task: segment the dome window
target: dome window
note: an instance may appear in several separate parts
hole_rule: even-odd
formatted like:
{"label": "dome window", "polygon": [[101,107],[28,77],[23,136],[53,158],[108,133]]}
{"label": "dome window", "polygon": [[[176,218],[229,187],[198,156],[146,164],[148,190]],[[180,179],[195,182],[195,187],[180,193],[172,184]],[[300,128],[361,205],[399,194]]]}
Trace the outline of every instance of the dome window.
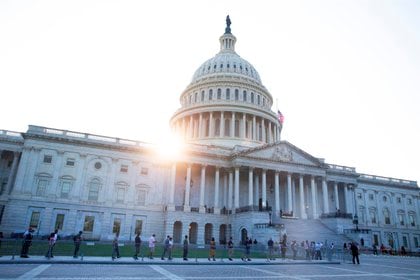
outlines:
{"label": "dome window", "polygon": [[216,69],[217,67],[216,63],[213,68]]}
{"label": "dome window", "polygon": [[257,104],[260,105],[261,105],[260,102],[261,104],[260,100],[261,102],[260,98],[260,95],[257,95]]}
{"label": "dome window", "polygon": [[227,68],[230,68],[230,64],[227,64]]}
{"label": "dome window", "polygon": [[208,69],[209,72],[211,68],[211,67],[209,64]]}
{"label": "dome window", "polygon": [[198,101],[198,92],[196,92],[194,96],[194,103],[197,103]]}
{"label": "dome window", "polygon": [[215,121],[215,136],[220,136],[220,119],[217,118]]}
{"label": "dome window", "polygon": [[203,103],[205,96],[205,94],[204,89],[201,93],[201,100]]}
{"label": "dome window", "polygon": [[239,100],[239,90],[237,89],[235,89],[235,100]]}
{"label": "dome window", "polygon": [[213,96],[213,91],[211,88],[209,91],[209,100],[212,100]]}
{"label": "dome window", "polygon": [[236,64],[235,65],[234,63],[233,68],[236,69]]}
{"label": "dome window", "polygon": [[248,68],[247,67],[245,68],[246,72],[248,72]]}
{"label": "dome window", "polygon": [[221,98],[221,91],[220,87],[217,91],[217,99],[220,100]]}
{"label": "dome window", "polygon": [[240,70],[242,70],[242,65],[240,65]]}
{"label": "dome window", "polygon": [[247,101],[247,93],[244,89],[243,94],[243,99],[246,103]]}
{"label": "dome window", "polygon": [[226,99],[229,100],[230,100],[230,89],[228,89],[230,88],[226,89]]}
{"label": "dome window", "polygon": [[254,94],[255,93],[251,92],[251,95],[250,100],[251,98],[250,102],[253,103],[254,103]]}
{"label": "dome window", "polygon": [[220,68],[223,69],[223,64],[220,64]]}
{"label": "dome window", "polygon": [[189,98],[189,104],[193,103],[192,102],[192,95],[190,95]]}

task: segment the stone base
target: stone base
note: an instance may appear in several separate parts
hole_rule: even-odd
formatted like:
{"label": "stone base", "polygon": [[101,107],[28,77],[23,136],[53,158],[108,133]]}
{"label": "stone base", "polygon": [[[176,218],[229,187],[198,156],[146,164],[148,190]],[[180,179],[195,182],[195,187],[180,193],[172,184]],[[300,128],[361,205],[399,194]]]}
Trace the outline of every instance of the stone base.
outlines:
{"label": "stone base", "polygon": [[200,206],[199,209],[199,213],[206,213],[206,208],[204,206]]}
{"label": "stone base", "polygon": [[175,205],[168,205],[167,207],[167,211],[175,211]]}
{"label": "stone base", "polygon": [[219,208],[214,208],[214,214],[219,215],[220,215],[221,209]]}
{"label": "stone base", "polygon": [[191,207],[189,206],[184,205],[184,207],[183,211],[186,212],[191,212]]}

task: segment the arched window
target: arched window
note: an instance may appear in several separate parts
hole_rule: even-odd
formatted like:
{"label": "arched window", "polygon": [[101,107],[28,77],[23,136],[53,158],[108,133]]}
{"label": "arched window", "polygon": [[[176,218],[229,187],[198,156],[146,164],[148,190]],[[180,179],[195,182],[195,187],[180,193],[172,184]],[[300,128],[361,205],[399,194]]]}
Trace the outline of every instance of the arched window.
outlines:
{"label": "arched window", "polygon": [[220,136],[220,119],[216,119],[215,122],[215,136]]}
{"label": "arched window", "polygon": [[240,124],[239,120],[235,120],[235,137],[239,137],[239,130]]}
{"label": "arched window", "polygon": [[260,105],[260,95],[257,95],[257,104]]}
{"label": "arched window", "polygon": [[243,99],[246,103],[247,101],[247,93],[244,89],[243,94]]}
{"label": "arched window", "polygon": [[211,88],[209,91],[209,100],[212,100],[213,98],[213,91]]}
{"label": "arched window", "polygon": [[251,96],[250,100],[251,98],[250,102],[253,103],[254,103],[254,94],[255,93],[251,92]]}
{"label": "arched window", "polygon": [[225,119],[224,130],[224,135],[226,136],[230,136],[230,119]]}
{"label": "arched window", "polygon": [[217,99],[220,100],[221,98],[221,91],[220,87],[217,91]]}
{"label": "arched window", "polygon": [[389,210],[385,208],[383,211],[384,219],[384,223],[387,224],[391,224],[390,215],[390,214]]}
{"label": "arched window", "polygon": [[194,103],[197,103],[198,101],[198,92],[196,92],[194,98]]}
{"label": "arched window", "polygon": [[205,122],[205,137],[209,137],[210,135],[209,136],[210,123],[209,119],[206,119]]}
{"label": "arched window", "polygon": [[201,100],[203,103],[205,96],[205,94],[204,89],[201,93]]}
{"label": "arched window", "polygon": [[235,89],[235,100],[239,100],[239,90],[237,89]]}
{"label": "arched window", "polygon": [[192,104],[192,95],[189,95],[189,104]]}
{"label": "arched window", "polygon": [[229,100],[230,100],[230,89],[228,89],[230,88],[226,89],[226,99]]}

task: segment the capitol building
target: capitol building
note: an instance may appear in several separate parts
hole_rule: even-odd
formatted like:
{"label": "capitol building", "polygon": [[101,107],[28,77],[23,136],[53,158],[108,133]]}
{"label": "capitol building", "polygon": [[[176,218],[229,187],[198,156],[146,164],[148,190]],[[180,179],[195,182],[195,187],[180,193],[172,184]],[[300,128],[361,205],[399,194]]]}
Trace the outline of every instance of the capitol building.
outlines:
{"label": "capitol building", "polygon": [[213,236],[222,245],[231,235],[237,245],[246,235],[265,244],[270,237],[277,241],[286,233],[289,240],[325,240],[339,242],[364,239],[366,247],[377,244],[397,249],[404,245],[409,251],[420,246],[420,189],[415,181],[358,173],[354,167],[341,166],[326,162],[297,147],[281,137],[283,122],[281,112],[272,110],[273,98],[253,66],[234,51],[237,40],[231,31],[228,17],[225,32],[219,39],[220,51],[197,68],[190,83],[180,95],[180,107],[170,119],[171,130],[184,140],[185,144],[178,157],[163,161],[157,156],[154,145],[144,142],[32,125],[24,132],[0,130],[0,229],[8,238],[12,232],[21,232],[31,226],[37,235],[45,235],[57,228],[62,236],[74,234],[82,229],[85,239],[110,240],[118,232],[121,240],[132,240],[138,231],[144,239],[155,233],[159,242],[167,235],[172,235],[177,244],[188,234],[191,244],[207,244]]}

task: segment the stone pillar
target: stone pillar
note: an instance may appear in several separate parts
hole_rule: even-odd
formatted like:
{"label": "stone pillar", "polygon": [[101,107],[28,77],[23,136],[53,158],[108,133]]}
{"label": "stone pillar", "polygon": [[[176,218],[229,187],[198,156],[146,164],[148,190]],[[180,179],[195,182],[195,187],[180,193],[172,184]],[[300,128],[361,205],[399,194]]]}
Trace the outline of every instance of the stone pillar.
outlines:
{"label": "stone pillar", "polygon": [[266,194],[266,170],[263,169],[262,172],[262,205],[263,209],[265,209],[267,205],[266,203],[267,199]]}
{"label": "stone pillar", "polygon": [[244,112],[242,115],[242,131],[241,135],[242,139],[245,139],[246,137],[246,115]]}
{"label": "stone pillar", "polygon": [[[117,159],[111,158],[110,165],[110,171],[108,174],[107,182],[108,182],[106,190],[106,196],[105,200],[110,204],[114,201],[116,196],[115,193],[115,177],[117,168],[116,165],[118,161]],[[101,201],[100,196],[99,194],[98,201]]]}
{"label": "stone pillar", "polygon": [[252,140],[255,140],[253,141],[257,140],[256,135],[256,117],[257,116],[253,115],[253,123],[252,136]]}
{"label": "stone pillar", "polygon": [[198,138],[202,138],[204,133],[203,132],[203,115],[201,112],[199,115],[198,133]]}
{"label": "stone pillar", "polygon": [[187,167],[187,174],[185,184],[185,188],[184,207],[184,212],[190,212],[191,208],[190,207],[190,199],[191,175],[191,164],[188,164]]}
{"label": "stone pillar", "polygon": [[323,213],[325,214],[329,213],[329,209],[328,192],[328,187],[325,176],[324,178],[323,176],[322,180],[322,184],[323,200]]}
{"label": "stone pillar", "polygon": [[57,157],[55,161],[53,173],[52,181],[46,192],[47,196],[52,197],[53,197],[58,194],[57,193],[59,189],[59,177],[62,166],[63,160],[64,151],[57,151]]}
{"label": "stone pillar", "polygon": [[223,178],[223,206],[226,208],[228,208],[228,203],[227,199],[228,195],[228,175],[225,171],[224,173]]}
{"label": "stone pillar", "polygon": [[[137,161],[133,162],[132,163],[132,167],[130,170],[130,185],[128,186],[127,195],[127,201],[129,205],[133,205],[134,206],[136,202],[136,182],[138,166],[139,162]],[[127,221],[131,224],[132,219],[131,219]],[[127,232],[129,232],[130,229],[128,228]]]}
{"label": "stone pillar", "polygon": [[261,119],[262,135],[262,142],[266,143],[267,142],[266,139],[266,132],[264,118]]}
{"label": "stone pillar", "polygon": [[317,210],[316,199],[316,191],[315,180],[314,176],[311,176],[311,192],[312,206],[312,210],[313,218],[318,218]]}
{"label": "stone pillar", "polygon": [[271,125],[271,121],[269,121],[268,124],[268,139],[267,143],[271,143],[273,142],[272,139],[272,132]]}
{"label": "stone pillar", "polygon": [[239,167],[235,167],[235,186],[234,203],[234,207],[235,209],[239,208],[239,179],[240,181],[239,172]]}
{"label": "stone pillar", "polygon": [[5,194],[10,194],[12,190],[13,183],[16,177],[17,170],[18,166],[19,156],[19,152],[14,152],[13,161],[10,173],[8,179],[5,191]]}
{"label": "stone pillar", "polygon": [[200,189],[200,196],[199,209],[200,213],[205,213],[205,206],[204,208],[205,202],[204,196],[205,194],[205,172],[206,166],[204,165],[201,166]]}
{"label": "stone pillar", "polygon": [[299,186],[300,202],[300,206],[301,218],[303,219],[307,219],[307,216],[305,210],[306,210],[305,205],[304,188],[304,179],[302,174],[299,174]]}
{"label": "stone pillar", "polygon": [[342,183],[344,184],[344,192],[345,208],[345,213],[351,213],[350,210],[351,208],[349,206],[349,200],[348,195],[349,197],[348,191],[348,187],[346,183]]}
{"label": "stone pillar", "polygon": [[77,173],[78,177],[76,178],[74,190],[72,190],[72,198],[77,201],[83,198],[83,191],[85,184],[85,179],[87,171],[86,163],[86,159],[87,155],[85,154],[80,154],[79,157],[79,163],[77,169]]}
{"label": "stone pillar", "polygon": [[27,176],[25,176],[26,183],[23,191],[26,193],[31,193],[32,189],[33,189],[33,185],[35,174],[39,160],[40,150],[39,148],[35,148],[33,147],[31,151],[30,160],[31,161],[29,166],[28,167]]}
{"label": "stone pillar", "polygon": [[231,116],[230,131],[231,129],[230,133],[230,137],[235,137],[235,112],[231,112],[231,114],[232,118]]}
{"label": "stone pillar", "polygon": [[336,182],[334,182],[334,190],[335,204],[336,210],[339,210],[340,208],[339,202],[338,189],[338,183]]}
{"label": "stone pillar", "polygon": [[220,137],[224,137],[225,123],[224,117],[224,113],[222,110],[221,114],[220,123]]}
{"label": "stone pillar", "polygon": [[287,195],[288,199],[287,210],[290,214],[293,210],[292,193],[291,175],[290,173],[287,173]]}
{"label": "stone pillar", "polygon": [[274,131],[274,142],[277,142],[278,141],[277,136],[277,125],[274,125],[273,129]]}
{"label": "stone pillar", "polygon": [[259,204],[259,198],[260,200],[259,191],[259,175],[256,173],[254,177],[255,194],[254,196],[255,204],[256,205],[258,206]]}
{"label": "stone pillar", "polygon": [[24,180],[26,175],[27,168],[29,164],[30,156],[30,148],[24,147],[22,151],[20,163],[17,171],[15,185],[13,191],[13,193],[18,193],[23,191],[24,184]]}
{"label": "stone pillar", "polygon": [[248,204],[249,206],[253,206],[254,205],[253,198],[253,168],[249,167],[249,173],[248,184],[249,182],[248,189]]}
{"label": "stone pillar", "polygon": [[169,201],[168,210],[173,211],[175,210],[174,198],[175,192],[176,174],[176,163],[173,163],[171,168],[170,187]]}
{"label": "stone pillar", "polygon": [[215,169],[215,188],[214,205],[214,214],[220,214],[219,196],[219,173],[220,175],[219,167],[216,166]]}
{"label": "stone pillar", "polygon": [[233,188],[233,174],[232,170],[229,170],[229,175],[228,192],[228,209],[231,210],[232,210],[232,204]]}
{"label": "stone pillar", "polygon": [[194,128],[193,115],[190,116],[189,132],[188,135],[189,133],[189,137],[191,140],[194,136]]}
{"label": "stone pillar", "polygon": [[214,113],[210,112],[209,119],[209,137],[214,137],[214,125],[213,114]]}
{"label": "stone pillar", "polygon": [[277,170],[275,173],[275,212],[277,216],[280,212],[280,198],[279,179],[279,173]]}

